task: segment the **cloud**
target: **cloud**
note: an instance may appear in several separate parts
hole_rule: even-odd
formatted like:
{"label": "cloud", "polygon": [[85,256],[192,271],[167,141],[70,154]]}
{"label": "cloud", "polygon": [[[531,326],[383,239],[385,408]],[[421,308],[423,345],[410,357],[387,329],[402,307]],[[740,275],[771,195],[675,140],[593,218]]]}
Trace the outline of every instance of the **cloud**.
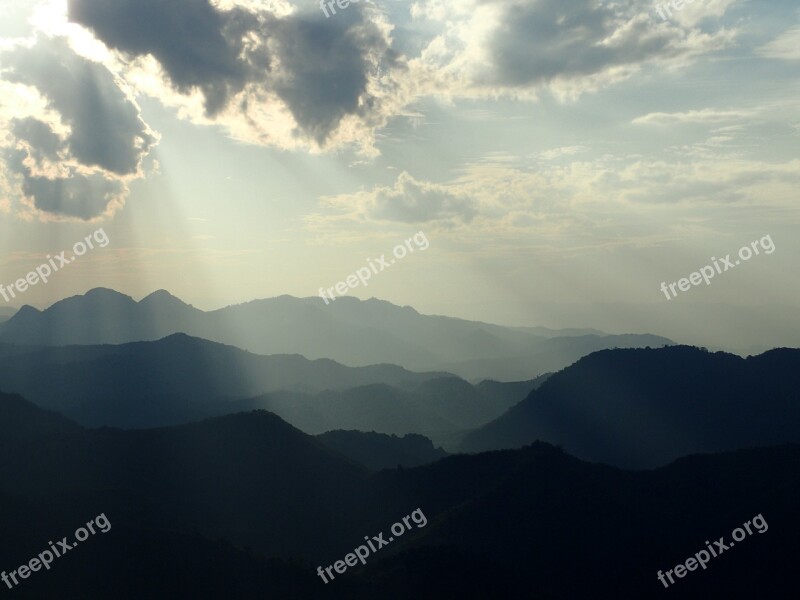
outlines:
{"label": "cloud", "polygon": [[84,165],[96,166],[119,175],[129,175],[137,173],[142,156],[155,144],[155,138],[141,119],[137,108],[120,89],[112,74],[100,64],[94,63],[76,55],[63,40],[42,38],[33,49],[19,48],[3,55],[3,63],[8,66],[5,76],[6,81],[35,87],[48,101],[50,106],[61,114],[62,121],[72,129],[66,141],[69,153]]}
{"label": "cloud", "polygon": [[[535,98],[543,89],[562,99],[569,99],[628,78],[647,65],[680,65],[702,54],[726,47],[733,40],[733,32],[720,28],[710,33],[673,22],[654,21],[640,3],[633,0],[606,2],[598,0],[465,0],[457,9],[447,10],[442,0],[426,0],[416,4],[413,13],[416,18],[440,24],[442,33],[432,40],[415,67],[421,70],[441,93],[477,96],[508,95],[523,98]],[[449,80],[443,86],[442,77]]]}
{"label": "cloud", "polygon": [[[601,242],[610,236],[617,240],[624,228],[644,221],[653,224],[654,230],[672,227],[670,219],[686,219],[687,215],[712,221],[730,219],[731,206],[735,204],[740,215],[759,213],[762,219],[797,220],[796,190],[800,182],[800,159],[778,162],[733,156],[717,151],[716,155],[684,150],[684,156],[670,161],[655,157],[606,155],[590,160],[542,162],[533,168],[506,163],[483,161],[467,166],[459,177],[442,183],[421,181],[404,172],[392,188],[383,187],[322,199],[323,210],[306,219],[306,226],[324,238],[347,237],[358,231],[368,236],[377,223],[430,223],[431,227],[510,244],[538,239],[570,239],[582,245],[592,239]],[[714,137],[702,144],[714,145]]]}
{"label": "cloud", "polygon": [[568,3],[557,0],[543,0],[535,3],[507,3],[500,26],[492,35],[490,53],[495,70],[489,81],[506,86],[526,86],[549,82],[555,79],[587,76],[615,67],[642,62],[657,56],[668,49],[669,37],[661,33],[655,33],[649,23],[640,22],[617,13],[608,7],[590,0],[574,0]]}
{"label": "cloud", "polygon": [[323,198],[323,204],[345,211],[355,211],[354,218],[364,220],[390,221],[401,223],[426,223],[436,221],[444,223],[469,223],[476,216],[477,211],[474,200],[454,188],[416,180],[404,171],[398,177],[393,187],[379,187],[369,192],[362,192],[352,195]]}
{"label": "cloud", "polygon": [[571,156],[586,152],[591,149],[589,147],[578,145],[568,146],[551,149],[540,153],[538,157],[543,160],[549,161],[558,159],[567,156]]}
{"label": "cloud", "polygon": [[[347,115],[355,115],[367,121],[379,115],[378,98],[368,92],[369,76],[374,66],[384,64],[390,69],[399,65],[398,59],[391,51],[383,32],[364,18],[365,11],[338,13],[337,17],[354,15],[351,19],[336,18],[331,21],[299,15],[281,20],[276,29],[274,39],[281,67],[274,80],[275,91],[288,106],[299,125],[321,145]],[[372,124],[379,124],[380,118]]]}
{"label": "cloud", "polygon": [[651,14],[658,14],[659,19],[664,18],[655,10],[659,7],[665,7],[663,10],[665,16],[669,19],[677,22],[682,25],[690,27],[698,25],[702,21],[723,17],[729,9],[735,5],[743,3],[740,0],[687,0],[680,9],[668,7],[670,3],[663,0],[652,4],[650,8]]}
{"label": "cloud", "polygon": [[[356,3],[327,20],[315,4],[312,10],[297,10],[279,3],[229,2],[213,4],[208,0],[69,0],[69,19],[85,27],[132,66],[128,77],[140,90],[180,107],[182,115],[195,121],[225,125],[235,137],[251,142],[292,148],[306,145],[317,149],[355,143],[368,153],[374,141],[374,131],[402,106],[395,74],[404,70],[401,59],[390,49],[389,25],[378,11]],[[198,111],[197,94],[202,98],[202,111]]]}
{"label": "cloud", "polygon": [[22,175],[22,191],[25,198],[31,199],[36,210],[52,215],[64,217],[71,217],[88,220],[119,208],[123,205],[127,190],[122,182],[96,174],[86,175],[73,172],[64,177],[52,176],[37,176],[32,169],[25,165],[26,152],[22,151],[6,153],[6,164],[15,172]]}
{"label": "cloud", "polygon": [[46,160],[57,160],[59,152],[63,150],[66,145],[47,123],[33,117],[13,118],[10,123],[10,133],[20,142],[28,148],[27,156],[34,160],[38,166],[42,166]]}
{"label": "cloud", "polygon": [[87,220],[112,213],[122,205],[127,194],[126,182],[142,175],[142,162],[157,142],[157,136],[142,120],[137,106],[106,67],[76,54],[64,39],[39,36],[32,45],[18,44],[0,54],[0,62],[3,66],[1,91],[7,104],[0,113],[0,130],[5,132],[0,152],[8,169],[6,186],[15,189],[22,212],[30,211],[52,216]]}
{"label": "cloud", "polygon": [[247,76],[248,63],[240,59],[243,48],[243,35],[248,32],[248,24],[238,10],[224,12],[216,10],[209,1],[197,0],[69,0],[69,19],[90,29],[108,46],[131,56],[151,55],[161,64],[173,85],[183,93],[197,87],[204,93],[208,114],[215,114],[228,102],[230,97],[243,89]]}
{"label": "cloud", "polygon": [[800,26],[786,30],[775,39],[757,49],[757,54],[767,58],[786,60],[800,60]]}
{"label": "cloud", "polygon": [[[439,0],[421,0],[411,6],[412,23],[395,10],[380,10],[366,2],[354,3],[327,19],[314,1],[284,0],[63,0],[67,7],[59,32],[73,31],[82,31],[81,45],[101,44],[107,57],[99,59],[137,93],[146,94],[177,110],[178,115],[195,123],[223,127],[231,137],[248,143],[317,152],[352,147],[365,156],[376,156],[376,133],[394,117],[408,118],[413,101],[425,96],[464,98],[508,96],[530,100],[547,90],[563,101],[631,77],[644,66],[675,67],[730,44],[735,33],[718,27],[699,28],[675,22],[655,21],[639,1],[561,0],[465,0],[456,4]],[[722,15],[733,0],[708,0],[709,15]],[[399,18],[401,42],[395,43],[388,14]],[[53,10],[42,20],[53,27]]]}
{"label": "cloud", "polygon": [[739,121],[751,117],[756,114],[756,111],[744,109],[734,110],[721,110],[710,108],[682,112],[668,113],[661,112],[651,113],[635,118],[631,123],[639,125],[646,125],[667,126],[681,124],[707,124],[714,125],[722,123]]}

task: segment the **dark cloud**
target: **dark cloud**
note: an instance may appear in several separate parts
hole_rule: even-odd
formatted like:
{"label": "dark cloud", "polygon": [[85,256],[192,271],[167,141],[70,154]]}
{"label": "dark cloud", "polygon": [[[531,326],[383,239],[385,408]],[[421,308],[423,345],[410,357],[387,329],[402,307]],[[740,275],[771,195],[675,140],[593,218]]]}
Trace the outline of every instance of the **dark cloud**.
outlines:
{"label": "dark cloud", "polygon": [[72,51],[64,40],[41,38],[33,48],[18,48],[2,55],[2,62],[6,67],[5,80],[35,87],[48,101],[51,108],[60,113],[62,120],[72,128],[66,143],[73,158],[87,166],[96,166],[118,175],[131,175],[137,173],[141,159],[155,143],[156,139],[141,119],[137,108],[120,89],[112,73],[103,66],[79,56]]}
{"label": "dark cloud", "polygon": [[67,177],[48,177],[34,174],[33,170],[24,163],[29,154],[21,150],[12,150],[5,153],[5,161],[10,170],[22,179],[21,189],[24,197],[30,201],[36,209],[56,216],[89,220],[105,213],[111,204],[121,204],[127,192],[125,184],[120,181],[111,179],[99,174],[85,175],[72,170]]}
{"label": "dark cloud", "polygon": [[175,90],[185,94],[198,89],[204,96],[207,116],[214,117],[230,106],[245,114],[256,104],[274,102],[275,96],[284,102],[303,135],[323,146],[347,115],[354,115],[366,123],[373,121],[379,108],[377,99],[368,92],[369,79],[380,64],[384,69],[396,68],[399,63],[389,47],[386,33],[369,16],[362,4],[354,4],[327,20],[314,2],[312,8],[281,17],[264,10],[256,12],[239,7],[228,10],[219,9],[206,0],[69,0],[69,18],[88,28],[108,46],[130,57],[150,55],[158,61]]}
{"label": "dark cloud", "polygon": [[[0,55],[3,80],[34,87],[46,102],[50,114],[34,115],[30,106],[9,104],[19,116],[8,120],[9,145],[3,151],[2,156],[21,193],[36,209],[56,215],[90,220],[121,204],[127,189],[124,179],[141,175],[141,163],[156,142],[156,138],[140,117],[138,109],[120,88],[114,76],[106,67],[75,54],[63,39],[40,37],[34,46],[19,46]],[[52,126],[53,113],[57,113],[61,135]]]}
{"label": "dark cloud", "polygon": [[28,148],[28,154],[40,167],[45,159],[57,160],[59,152],[64,149],[65,144],[47,123],[33,117],[28,117],[20,119],[12,119],[10,125],[10,131],[14,137]]}
{"label": "dark cloud", "polygon": [[243,26],[252,26],[258,23],[247,23],[241,11],[222,12],[213,7],[208,0],[69,0],[68,7],[70,20],[89,28],[108,46],[132,56],[152,55],[163,67],[176,89],[185,93],[196,87],[202,90],[206,98],[206,111],[213,115],[225,106],[230,96],[243,89],[247,79],[247,65],[241,61]]}
{"label": "dark cloud", "polygon": [[[294,117],[306,133],[322,144],[346,115],[355,114],[368,119],[371,107],[367,87],[372,64],[369,58],[377,53],[388,66],[396,66],[396,61],[383,35],[376,26],[364,18],[364,13],[352,4],[347,11],[337,14],[335,19],[325,19],[300,15],[282,20],[275,29],[275,38],[283,71],[275,83],[275,91],[286,102]],[[364,105],[359,105],[362,98],[366,101]]]}
{"label": "dark cloud", "polygon": [[493,34],[490,50],[495,69],[490,78],[494,84],[522,87],[550,82],[556,78],[573,78],[597,74],[614,67],[641,63],[658,56],[670,56],[673,52],[674,35],[657,29],[646,19],[639,19],[643,9],[625,1],[609,3],[598,0],[539,0],[535,2],[514,0],[498,0],[504,6],[501,23]]}

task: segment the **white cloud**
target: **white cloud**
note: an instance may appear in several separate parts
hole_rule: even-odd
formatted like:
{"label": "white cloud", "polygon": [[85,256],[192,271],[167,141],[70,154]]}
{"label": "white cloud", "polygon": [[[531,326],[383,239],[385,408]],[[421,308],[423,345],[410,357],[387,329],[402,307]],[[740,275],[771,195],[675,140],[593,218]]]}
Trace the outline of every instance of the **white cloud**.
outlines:
{"label": "white cloud", "polygon": [[[651,220],[655,211],[663,216],[672,210],[675,215],[729,213],[732,204],[769,215],[771,211],[795,207],[797,187],[800,183],[800,159],[776,163],[696,150],[670,161],[652,157],[603,157],[588,161],[542,162],[535,169],[514,166],[504,162],[479,162],[466,167],[458,178],[442,183],[420,181],[405,173],[401,174],[393,187],[382,187],[323,199],[322,210],[306,219],[307,228],[329,238],[337,236],[370,235],[371,224],[430,222],[432,226],[466,235],[507,240],[510,244],[515,240],[559,236],[587,243],[598,230],[613,231],[636,219]],[[709,148],[724,143],[713,136],[703,143]]]}
{"label": "white cloud", "polygon": [[775,39],[757,49],[757,53],[762,56],[768,58],[786,60],[800,60],[800,25],[787,30],[781,34]]}
{"label": "white cloud", "polygon": [[469,223],[477,215],[474,200],[454,187],[419,181],[404,171],[398,177],[393,187],[379,187],[369,192],[359,192],[355,194],[322,198],[323,204],[339,211],[349,213],[351,218],[363,221],[368,220],[407,223],[425,223],[434,221],[444,223]]}
{"label": "white cloud", "polygon": [[[669,18],[686,27],[693,27],[708,19],[716,19],[725,15],[731,7],[741,3],[741,0],[687,0],[680,9],[671,9],[671,15]],[[666,5],[672,3],[665,0],[655,0],[653,6],[660,5]]]}
{"label": "white cloud", "polygon": [[553,160],[567,156],[571,156],[585,152],[589,150],[588,147],[577,145],[572,146],[567,146],[553,149],[542,152],[538,155],[540,159],[548,161]]}
{"label": "white cloud", "polygon": [[637,118],[632,121],[633,124],[644,125],[669,126],[679,124],[715,124],[739,121],[754,116],[758,111],[745,109],[736,109],[722,110],[711,108],[671,113],[660,112],[650,113]]}

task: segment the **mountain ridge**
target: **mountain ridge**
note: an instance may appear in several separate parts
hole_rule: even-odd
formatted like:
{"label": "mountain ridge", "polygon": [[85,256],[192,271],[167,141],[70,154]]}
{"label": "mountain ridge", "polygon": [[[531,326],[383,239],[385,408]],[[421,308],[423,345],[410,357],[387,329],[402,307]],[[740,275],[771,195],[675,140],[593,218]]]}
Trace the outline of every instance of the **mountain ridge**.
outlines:
{"label": "mountain ridge", "polygon": [[800,441],[800,405],[797,401],[797,390],[800,386],[800,349],[774,349],[761,355],[745,358],[722,352],[711,353],[703,349],[686,346],[672,346],[658,349],[620,349],[595,352],[550,377],[524,400],[494,421],[465,436],[460,450],[473,452],[522,446],[537,439],[561,446],[582,459],[631,468],[653,468],[687,454],[716,452],[743,447]]}
{"label": "mountain ridge", "polygon": [[551,329],[541,336],[529,330],[436,315],[423,315],[410,306],[401,307],[380,299],[360,300],[346,296],[326,306],[321,298],[297,298],[286,295],[275,298],[255,300],[210,311],[199,310],[161,289],[137,302],[129,296],[104,288],[97,288],[86,293],[61,300],[43,311],[32,309],[22,310],[0,325],[0,343],[40,346],[119,344],[140,341],[154,341],[179,332],[216,342],[228,344],[260,354],[299,354],[310,359],[329,358],[348,366],[362,366],[379,363],[395,364],[414,371],[427,370],[448,371],[468,380],[497,379],[507,381],[527,380],[564,367],[592,351],[622,345],[639,347],[669,345],[672,340],[648,334],[628,334],[620,336],[581,336],[569,329],[564,337],[555,336]]}
{"label": "mountain ridge", "polygon": [[[70,564],[25,582],[31,594],[57,580],[64,587],[43,597],[107,598],[110,587],[138,576],[138,585],[154,597],[186,575],[183,570],[143,578],[141,568],[126,570],[124,558],[143,532],[155,541],[177,536],[181,543],[147,544],[148,554],[171,566],[169,555],[181,547],[185,564],[209,564],[202,556],[216,557],[225,547],[254,549],[235,556],[265,566],[260,557],[300,558],[303,562],[273,563],[272,576],[307,582],[310,593],[352,600],[405,597],[417,588],[422,599],[441,597],[431,586],[470,598],[471,589],[497,589],[497,577],[506,597],[561,599],[591,597],[606,591],[624,600],[655,596],[662,587],[655,575],[698,549],[699,540],[724,535],[758,513],[769,523],[769,535],[752,534],[745,545],[680,583],[681,598],[784,598],[796,585],[793,568],[799,519],[796,509],[800,444],[791,444],[688,457],[651,471],[630,471],[586,462],[543,442],[517,449],[447,457],[421,467],[385,470],[370,474],[274,416],[260,412],[217,418],[190,425],[143,431],[88,429],[66,424],[56,431],[40,426],[54,417],[20,398],[0,394],[0,428],[14,430],[26,423],[32,434],[8,439],[0,457],[0,533],[11,542],[0,547],[0,559],[17,565],[56,532],[72,530],[88,514],[105,513],[114,525],[108,537],[99,536],[69,558]],[[330,565],[363,542],[365,535],[383,531],[418,507],[427,520],[358,567],[327,586],[314,578],[317,564]],[[103,589],[84,584],[99,567]],[[259,590],[268,589],[266,581],[244,578]],[[118,564],[108,580],[105,564]],[[36,510],[46,516],[46,528],[35,516]],[[291,585],[279,598],[292,598]],[[234,598],[255,597],[236,592]]]}
{"label": "mountain ridge", "polygon": [[426,433],[451,433],[487,423],[525,396],[539,382],[486,383],[479,389],[447,372],[416,373],[392,364],[348,367],[329,359],[310,360],[298,354],[263,356],[232,346],[177,333],[156,341],[97,346],[37,347],[0,344],[0,389],[21,394],[43,407],[55,409],[88,426],[114,426],[126,428],[156,427],[197,421],[207,417],[268,408],[310,434],[321,433],[330,429],[365,429],[389,434]]}

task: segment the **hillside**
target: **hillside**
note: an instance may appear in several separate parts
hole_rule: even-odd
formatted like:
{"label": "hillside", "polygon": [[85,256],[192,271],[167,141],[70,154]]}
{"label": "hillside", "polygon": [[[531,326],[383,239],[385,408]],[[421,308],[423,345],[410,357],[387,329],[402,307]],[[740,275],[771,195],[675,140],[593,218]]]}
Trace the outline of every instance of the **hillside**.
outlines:
{"label": "hillside", "polygon": [[315,436],[319,442],[356,463],[375,471],[389,468],[404,467],[414,467],[433,462],[448,455],[442,448],[435,448],[431,440],[416,434],[408,434],[402,437],[371,432],[335,430]]}
{"label": "hillside", "polygon": [[304,394],[296,392],[275,392],[245,400],[212,404],[208,408],[208,416],[265,409],[276,414],[307,433],[316,434],[338,429],[352,429],[397,435],[416,433],[430,437],[438,444],[452,446],[452,438],[460,439],[466,432],[490,422],[526,397],[541,381],[506,383],[486,382],[475,387],[456,377],[441,377],[402,387],[379,384],[367,385],[344,390],[329,390],[313,394]]}
{"label": "hillside", "polygon": [[[148,431],[86,430],[31,405],[18,397],[0,395],[0,504],[0,533],[7,542],[0,551],[4,565],[19,565],[56,536],[68,533],[96,514],[104,513],[114,526],[27,583],[23,591],[39,598],[101,598],[139,575],[132,589],[154,599],[208,581],[208,590],[221,589],[215,568],[207,575],[196,569],[218,560],[243,579],[232,584],[230,597],[246,599],[248,593],[272,592],[276,598],[304,597],[399,598],[408,593],[431,600],[451,591],[465,597],[475,590],[510,597],[564,599],[586,597],[643,598],[663,593],[655,572],[669,569],[701,548],[701,540],[729,537],[732,529],[760,514],[769,527],[678,584],[680,597],[785,598],[793,588],[796,537],[800,527],[796,507],[800,446],[793,445],[687,458],[655,471],[631,472],[583,462],[545,444],[472,456],[452,456],[423,467],[367,473],[270,414],[256,413],[214,419],[193,425]],[[375,535],[419,507],[427,521],[370,558],[365,568],[356,568],[328,586],[314,579],[317,564],[330,565],[362,542],[365,534]],[[268,555],[281,560],[266,564]]]}
{"label": "hillside", "polygon": [[715,452],[764,445],[800,441],[800,349],[778,349],[746,358],[720,352],[714,353],[692,347],[668,347],[659,349],[608,350],[593,354],[552,376],[521,403],[493,422],[467,435],[461,446],[463,450],[473,452],[523,446],[537,440],[559,445],[576,457],[623,467],[648,468],[663,465],[686,454]]}

